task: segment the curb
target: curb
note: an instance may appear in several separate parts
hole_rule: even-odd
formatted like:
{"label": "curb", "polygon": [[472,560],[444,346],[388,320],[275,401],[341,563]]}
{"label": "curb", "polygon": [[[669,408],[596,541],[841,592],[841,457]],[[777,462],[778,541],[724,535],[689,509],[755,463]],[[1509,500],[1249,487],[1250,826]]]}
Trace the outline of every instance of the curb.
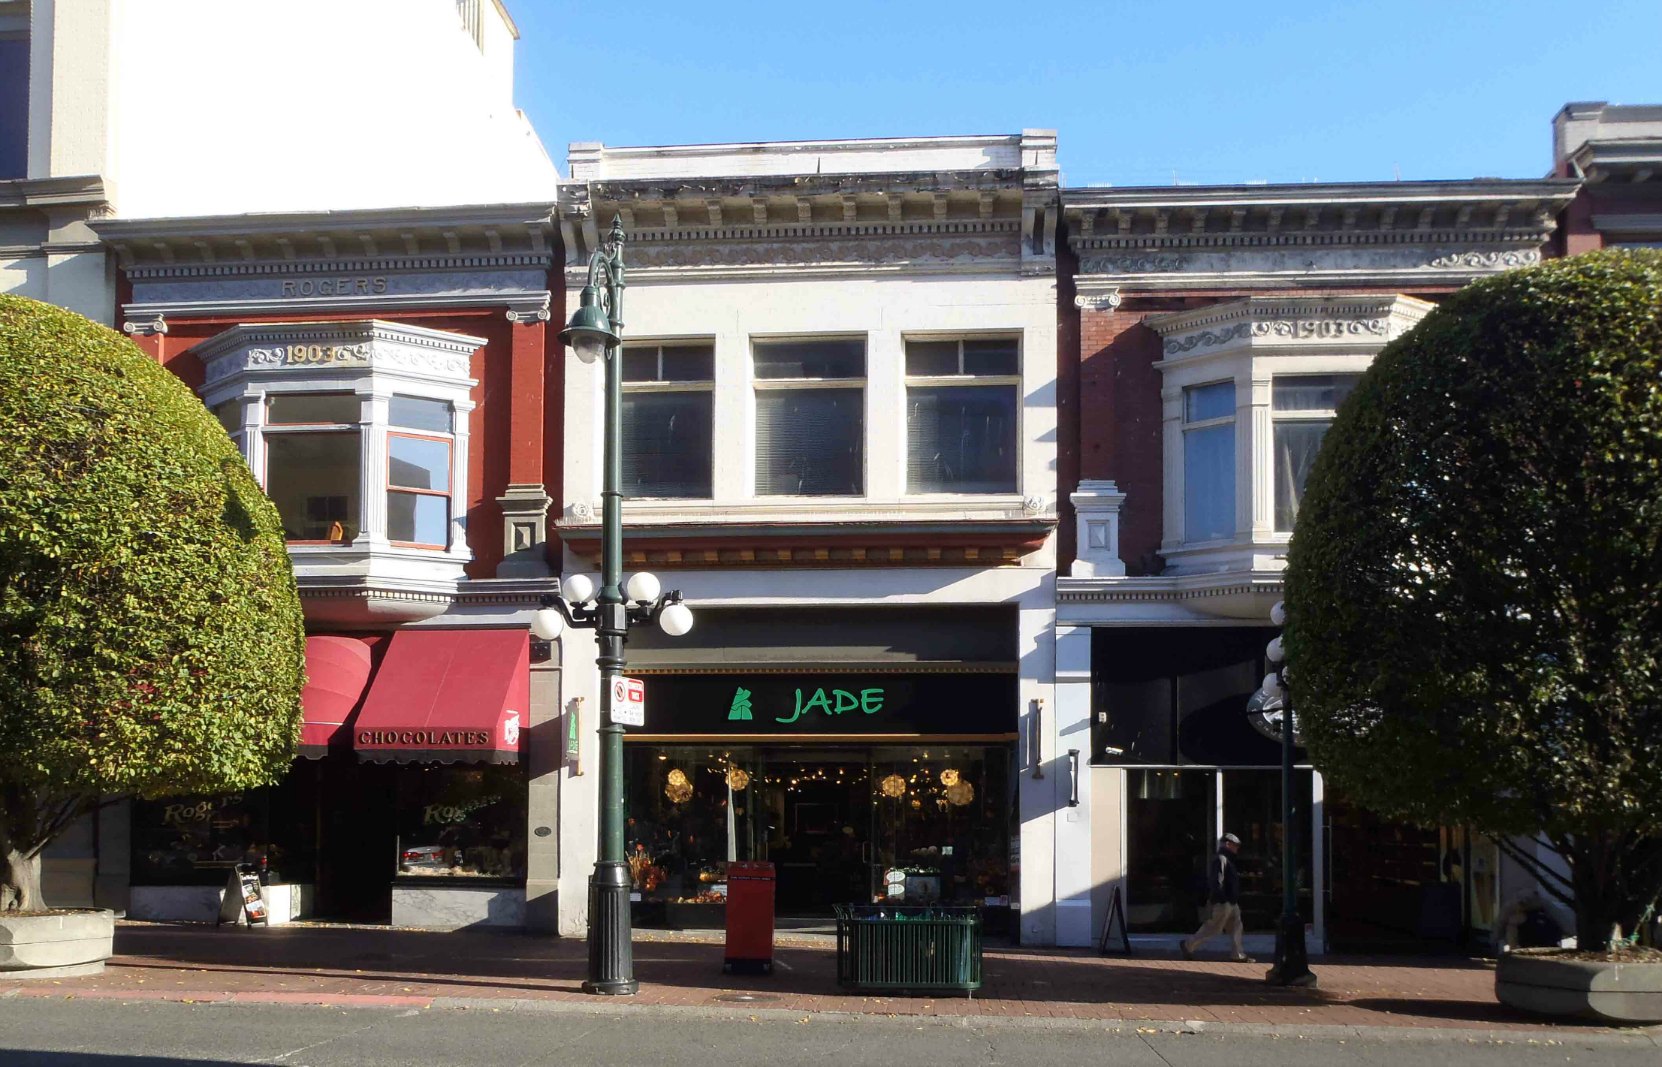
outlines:
{"label": "curb", "polygon": [[904,1020],[916,1027],[977,1030],[982,1028],[1090,1032],[1143,1035],[1236,1036],[1301,1040],[1361,1040],[1379,1043],[1434,1043],[1564,1045],[1662,1049],[1662,1026],[1617,1029],[1600,1027],[1552,1027],[1535,1030],[1512,1030],[1476,1027],[1366,1026],[1329,1024],[1224,1022],[1208,1020],[1148,1020],[960,1015],[936,1016],[838,1010],[652,1004],[604,1006],[588,1001],[377,994],[321,994],[269,991],[239,992],[170,990],[69,990],[41,987],[17,987],[0,993],[0,1000],[27,999],[95,1000],[198,1005],[388,1008],[528,1014],[563,1014],[624,1019],[641,1011],[678,1018],[716,1019],[738,1022],[783,1021],[802,1023],[811,1019],[858,1025]]}

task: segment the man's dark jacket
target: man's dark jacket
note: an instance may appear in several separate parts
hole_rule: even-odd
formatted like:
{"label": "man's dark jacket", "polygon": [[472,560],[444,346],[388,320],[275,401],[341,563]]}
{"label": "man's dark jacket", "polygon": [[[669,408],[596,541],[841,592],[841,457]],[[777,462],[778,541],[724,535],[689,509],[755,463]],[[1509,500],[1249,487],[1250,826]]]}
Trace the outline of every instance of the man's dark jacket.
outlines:
{"label": "man's dark jacket", "polygon": [[1210,861],[1208,871],[1209,903],[1214,904],[1222,903],[1238,905],[1240,884],[1237,858],[1228,854],[1226,847],[1220,847]]}

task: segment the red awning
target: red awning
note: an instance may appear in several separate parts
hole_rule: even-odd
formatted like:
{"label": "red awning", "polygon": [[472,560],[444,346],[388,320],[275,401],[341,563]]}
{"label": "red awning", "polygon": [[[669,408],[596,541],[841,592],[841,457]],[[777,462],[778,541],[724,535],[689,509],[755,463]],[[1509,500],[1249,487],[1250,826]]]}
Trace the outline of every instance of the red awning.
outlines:
{"label": "red awning", "polygon": [[362,697],[372,672],[371,650],[364,642],[355,638],[338,636],[311,636],[306,639],[306,664],[307,680],[302,693],[303,719],[298,755],[312,759],[320,759],[327,755],[332,741],[340,734]]}
{"label": "red awning", "polygon": [[529,639],[525,629],[418,629],[398,631],[393,637],[351,734],[361,760],[381,762],[474,762],[517,763],[521,727],[529,718]]}

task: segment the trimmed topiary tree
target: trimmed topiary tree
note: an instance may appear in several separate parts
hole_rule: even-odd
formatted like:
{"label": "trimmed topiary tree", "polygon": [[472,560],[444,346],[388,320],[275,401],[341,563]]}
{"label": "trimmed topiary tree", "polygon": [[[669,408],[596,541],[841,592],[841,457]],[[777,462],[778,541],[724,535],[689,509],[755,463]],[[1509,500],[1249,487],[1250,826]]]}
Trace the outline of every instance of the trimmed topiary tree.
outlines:
{"label": "trimmed topiary tree", "polygon": [[299,726],[305,650],[302,619],[279,519],[228,437],[188,388],[122,336],[72,313],[31,300],[0,296],[0,911],[39,908],[39,857],[45,843],[112,795],[152,796],[248,788],[277,781],[293,757]]}
{"label": "trimmed topiary tree", "polygon": [[[1309,479],[1289,557],[1287,644],[1294,696],[1313,760],[1348,796],[1384,814],[1425,824],[1465,822],[1488,834],[1575,912],[1582,947],[1603,946],[1615,927],[1630,932],[1662,893],[1662,252],[1594,253],[1496,276],[1453,295],[1410,333],[1387,347],[1338,414]],[[1568,879],[1511,837],[1549,842],[1568,865]]]}

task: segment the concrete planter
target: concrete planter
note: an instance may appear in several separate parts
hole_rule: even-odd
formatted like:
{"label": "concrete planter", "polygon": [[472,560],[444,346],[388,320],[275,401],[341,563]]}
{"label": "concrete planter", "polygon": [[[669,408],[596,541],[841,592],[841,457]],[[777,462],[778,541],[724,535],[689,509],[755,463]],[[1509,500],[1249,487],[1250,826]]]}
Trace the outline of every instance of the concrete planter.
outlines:
{"label": "concrete planter", "polygon": [[1581,1017],[1608,1023],[1635,1024],[1662,1022],[1662,963],[1609,963],[1556,958],[1564,949],[1519,949],[1501,956],[1496,969],[1496,996],[1503,1004],[1538,1014]]}
{"label": "concrete planter", "polygon": [[107,910],[88,910],[36,916],[0,916],[0,980],[72,977],[101,973],[112,951],[114,912]]}

